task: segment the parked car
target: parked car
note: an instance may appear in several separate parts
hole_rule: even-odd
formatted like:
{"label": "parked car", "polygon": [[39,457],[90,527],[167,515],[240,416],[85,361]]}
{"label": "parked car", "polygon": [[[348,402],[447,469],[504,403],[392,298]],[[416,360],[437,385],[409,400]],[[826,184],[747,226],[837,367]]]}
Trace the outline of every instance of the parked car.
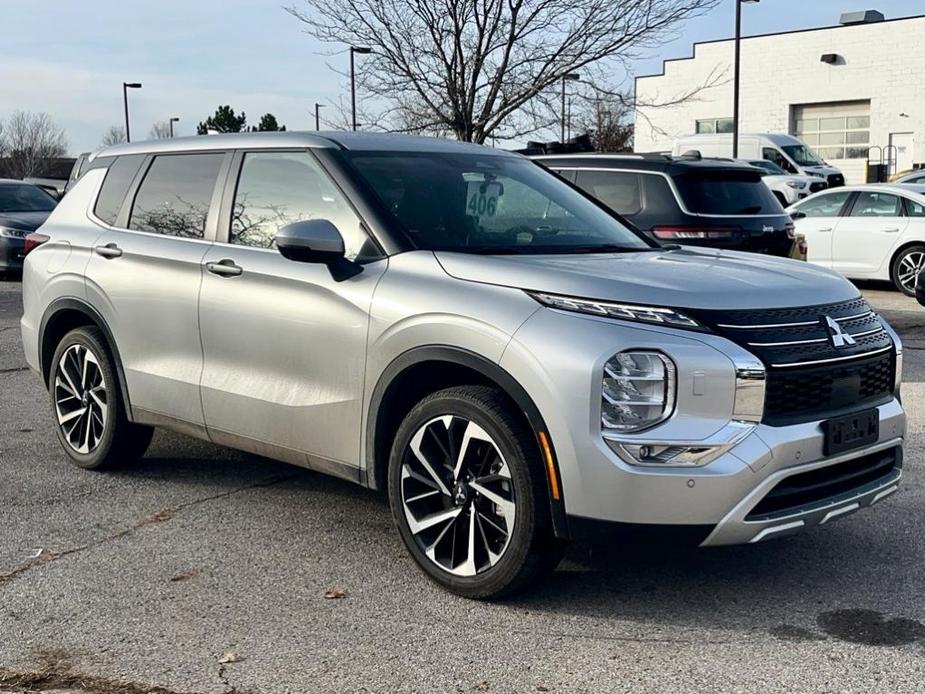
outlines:
{"label": "parked car", "polygon": [[535,161],[549,168],[576,185],[657,241],[757,252],[785,257],[790,255],[793,247],[793,224],[767,186],[762,184],[762,171],[730,160],[680,156],[583,154],[579,155],[554,155],[535,157]]}
{"label": "parked car", "polygon": [[26,236],[37,229],[46,219],[51,211],[55,208],[56,200],[41,188],[18,180],[8,179],[0,179],[0,273],[17,272],[22,268]]}
{"label": "parked car", "polygon": [[[751,160],[761,159],[771,161],[790,174],[798,174],[818,177],[824,180],[830,188],[844,185],[844,176],[839,169],[828,164],[803,141],[789,134],[777,133],[764,133],[762,134],[740,134],[739,139],[739,157]],[[673,154],[678,155],[691,150],[698,151],[705,157],[732,157],[732,134],[698,134],[676,139],[673,144]]]}
{"label": "parked car", "polygon": [[870,184],[823,191],[788,208],[794,218],[798,233],[806,236],[808,247],[808,261],[833,269],[852,279],[890,280],[901,291],[910,296],[914,295],[917,275],[925,265],[925,186],[905,184]]}
{"label": "parked car", "polygon": [[156,425],[323,472],[387,492],[399,534],[423,572],[451,591],[473,598],[494,597],[532,585],[558,562],[566,540],[655,526],[706,546],[765,541],[880,502],[898,488],[905,421],[899,397],[901,343],[892,330],[841,275],[807,264],[752,254],[659,246],[569,184],[519,155],[447,140],[341,132],[328,134],[252,133],[125,144],[101,151],[39,232],[30,237],[23,282],[22,338],[28,363],[46,383],[57,438],[74,464],[92,470],[130,462],[144,453]]}
{"label": "parked car", "polygon": [[776,164],[767,160],[738,160],[743,163],[763,170],[762,182],[769,187],[784,208],[804,198],[813,193],[826,189],[827,185],[825,181],[816,176],[794,175],[788,174]]}
{"label": "parked car", "polygon": [[85,152],[78,155],[71,169],[65,188],[65,193],[74,185],[79,178],[81,174],[85,172],[87,164],[90,158],[91,154],[90,152]]}
{"label": "parked car", "polygon": [[902,184],[916,184],[925,185],[925,169],[919,169],[906,172],[892,180],[891,183]]}
{"label": "parked car", "polygon": [[923,306],[925,306],[925,271],[919,271],[916,288],[916,297],[918,302]]}

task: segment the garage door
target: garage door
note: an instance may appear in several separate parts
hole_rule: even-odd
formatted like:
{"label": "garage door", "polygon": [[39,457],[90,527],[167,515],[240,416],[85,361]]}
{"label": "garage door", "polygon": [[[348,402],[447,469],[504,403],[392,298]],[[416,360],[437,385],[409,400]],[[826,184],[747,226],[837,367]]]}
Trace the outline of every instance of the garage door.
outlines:
{"label": "garage door", "polygon": [[793,124],[792,132],[811,147],[826,160],[834,163],[840,160],[866,160],[870,143],[870,101],[855,101],[792,106]]}

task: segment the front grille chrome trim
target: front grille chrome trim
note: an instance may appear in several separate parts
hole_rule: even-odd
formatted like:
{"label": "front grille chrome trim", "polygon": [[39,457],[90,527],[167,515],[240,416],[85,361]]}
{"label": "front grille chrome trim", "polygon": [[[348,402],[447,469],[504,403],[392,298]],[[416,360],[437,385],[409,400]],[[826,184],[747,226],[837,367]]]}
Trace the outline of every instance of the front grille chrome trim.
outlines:
{"label": "front grille chrome trim", "polygon": [[863,359],[863,358],[885,353],[894,350],[893,346],[891,345],[886,347],[876,350],[858,354],[821,360],[815,360],[799,362],[783,363],[775,363],[770,366],[776,368],[790,368],[808,366],[846,361],[851,360]]}
{"label": "front grille chrome trim", "polygon": [[[718,327],[730,329],[747,330],[799,327],[814,326],[819,325],[819,321],[802,321],[800,322],[752,325],[730,324],[716,324]],[[872,310],[867,312],[833,319],[837,322],[844,322],[866,318],[876,315]]]}
{"label": "front grille chrome trim", "polygon": [[[771,342],[749,342],[748,345],[754,347],[777,347],[794,346],[810,344],[818,344],[828,342],[827,338],[819,338],[817,339],[791,341]],[[884,332],[882,326],[871,330],[855,333],[847,333],[853,338],[861,338]]]}

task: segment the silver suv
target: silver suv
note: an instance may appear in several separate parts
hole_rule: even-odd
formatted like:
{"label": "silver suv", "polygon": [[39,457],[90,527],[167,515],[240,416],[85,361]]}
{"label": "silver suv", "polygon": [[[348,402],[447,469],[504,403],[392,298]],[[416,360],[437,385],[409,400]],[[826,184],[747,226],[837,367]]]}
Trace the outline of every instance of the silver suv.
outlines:
{"label": "silver suv", "polygon": [[26,246],[22,337],[28,362],[47,385],[60,443],[75,464],[92,470],[130,462],[143,454],[157,426],[338,476],[388,493],[397,529],[416,562],[436,582],[464,596],[486,598],[514,592],[557,564],[567,540],[615,531],[670,530],[704,546],[755,542],[823,523],[878,502],[898,489],[905,421],[900,399],[901,345],[896,335],[843,277],[809,264],[757,255],[657,245],[563,179],[517,155],[451,141],[394,136],[284,133],[219,136],[127,144],[103,150],[90,159],[79,181]]}

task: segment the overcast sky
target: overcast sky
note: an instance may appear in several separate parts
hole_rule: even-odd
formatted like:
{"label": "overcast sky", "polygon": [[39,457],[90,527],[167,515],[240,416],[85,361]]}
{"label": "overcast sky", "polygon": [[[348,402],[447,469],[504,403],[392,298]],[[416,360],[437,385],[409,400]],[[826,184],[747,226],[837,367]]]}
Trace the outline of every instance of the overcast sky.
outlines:
{"label": "overcast sky", "polygon": [[[123,81],[142,81],[144,88],[130,92],[131,125],[135,140],[147,136],[153,122],[179,116],[178,134],[194,134],[196,124],[224,102],[246,112],[252,124],[269,110],[291,129],[314,129],[313,103],[335,101],[344,90],[344,79],[327,66],[346,64],[347,55],[322,55],[330,50],[302,33],[302,24],[281,9],[281,0],[32,0],[26,2],[2,1],[3,46],[0,61],[0,119],[14,110],[47,111],[67,131],[72,154],[96,148],[106,128],[123,123],[121,85]],[[744,6],[743,33],[750,34],[836,24],[840,12],[874,6],[890,18],[925,13],[921,0],[762,0],[761,4]],[[661,71],[661,59],[690,55],[692,42],[728,37],[733,33],[733,0],[725,0],[707,16],[689,22],[680,38],[634,66],[638,74]]]}

